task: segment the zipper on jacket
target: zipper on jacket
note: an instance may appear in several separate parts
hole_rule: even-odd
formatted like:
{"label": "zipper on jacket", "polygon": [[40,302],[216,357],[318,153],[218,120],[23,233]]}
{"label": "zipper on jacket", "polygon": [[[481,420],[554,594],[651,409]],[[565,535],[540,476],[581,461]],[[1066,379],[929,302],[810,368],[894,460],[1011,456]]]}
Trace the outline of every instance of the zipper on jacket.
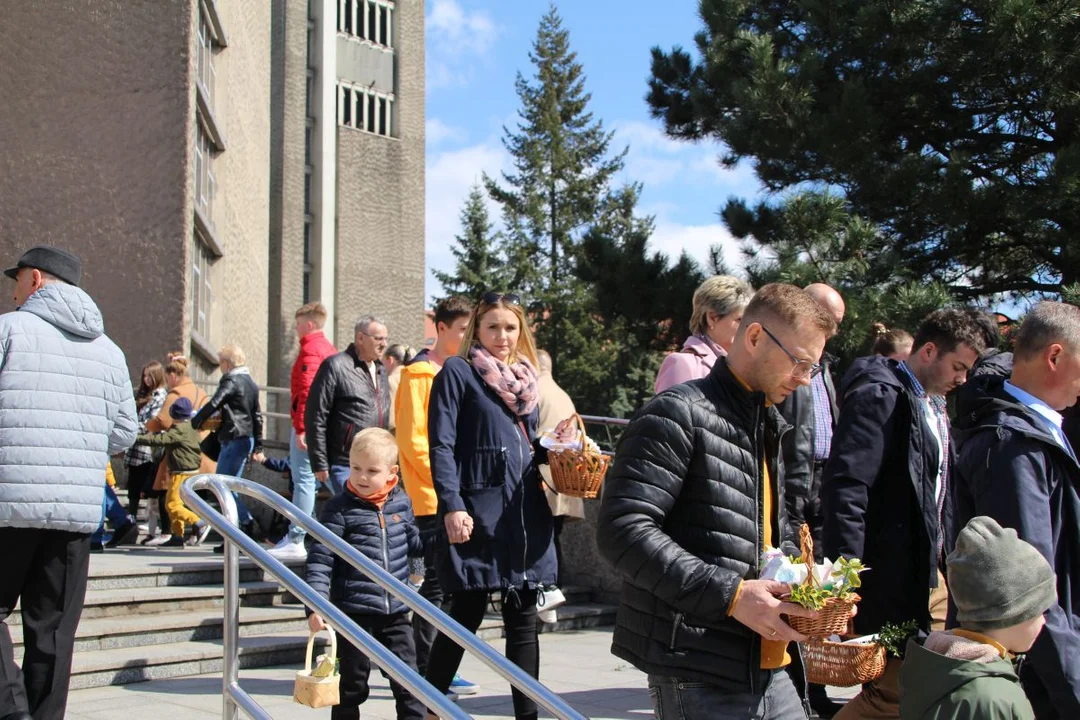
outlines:
{"label": "zipper on jacket", "polygon": [[[754,562],[756,567],[762,553],[762,536],[764,488],[764,478],[761,473],[764,461],[763,453],[760,452],[762,431],[760,414],[761,406],[755,406],[754,417],[754,452],[755,472],[757,491],[755,495],[755,555]],[[758,692],[757,683],[760,667],[760,642],[751,644],[749,671],[749,681],[751,695]],[[759,652],[755,653],[755,647]]]}
{"label": "zipper on jacket", "polygon": [[[527,563],[528,551],[528,537],[525,519],[525,499],[527,494],[525,484],[525,476],[524,457],[521,437],[519,435],[518,439],[519,461],[519,467],[522,473],[520,512],[520,517],[523,539],[523,560],[522,569],[525,580],[528,581],[528,567]],[[519,419],[518,424],[522,431],[523,436],[525,433],[525,428]]]}
{"label": "zipper on jacket", "polygon": [[684,614],[680,612],[676,612],[673,618],[673,621],[669,644],[669,651],[674,653],[676,644],[676,639],[678,628],[683,619]]}
{"label": "zipper on jacket", "polygon": [[[384,515],[382,509],[379,509],[378,513],[380,528],[384,569],[390,573],[388,553],[388,535]],[[384,590],[383,594],[386,614],[390,615],[390,608],[389,591]]]}

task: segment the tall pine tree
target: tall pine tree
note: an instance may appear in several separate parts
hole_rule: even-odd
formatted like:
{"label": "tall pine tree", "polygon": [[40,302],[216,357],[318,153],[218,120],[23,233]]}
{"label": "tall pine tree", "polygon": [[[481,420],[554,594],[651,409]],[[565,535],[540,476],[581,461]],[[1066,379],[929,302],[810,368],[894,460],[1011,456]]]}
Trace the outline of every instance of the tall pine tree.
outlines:
{"label": "tall pine tree", "polygon": [[625,152],[609,157],[612,134],[587,110],[591,95],[585,91],[584,71],[570,47],[569,35],[553,3],[542,19],[529,58],[536,72],[532,78],[518,73],[515,87],[521,103],[517,129],[504,128],[504,145],[512,156],[513,168],[499,179],[484,176],[488,194],[502,206],[512,289],[531,299],[539,340],[557,362],[565,354],[579,360],[597,352],[588,335],[570,326],[577,320],[590,324],[584,312],[589,292],[574,275],[582,234],[597,222],[605,206],[612,177],[623,168]]}
{"label": "tall pine tree", "polygon": [[500,238],[498,233],[494,233],[484,199],[483,188],[474,184],[460,214],[462,232],[455,237],[456,246],[451,248],[455,261],[454,272],[434,271],[435,277],[442,285],[448,295],[459,295],[474,300],[489,290],[500,291],[506,287],[507,277],[506,263],[500,255],[497,245]]}

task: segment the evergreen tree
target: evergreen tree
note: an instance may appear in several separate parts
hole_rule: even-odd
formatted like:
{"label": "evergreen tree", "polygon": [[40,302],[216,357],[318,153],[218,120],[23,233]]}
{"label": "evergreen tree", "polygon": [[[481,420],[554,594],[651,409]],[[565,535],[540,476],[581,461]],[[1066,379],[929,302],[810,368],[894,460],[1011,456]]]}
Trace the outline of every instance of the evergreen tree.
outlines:
{"label": "evergreen tree", "polygon": [[697,57],[680,48],[653,51],[649,104],[673,138],[720,140],[729,150],[723,161],[730,165],[750,157],[764,186],[773,193],[813,185],[842,188],[854,212],[880,227],[884,243],[915,277],[942,280],[960,298],[1002,293],[1053,293],[1080,279],[1080,57],[1075,49],[1080,27],[1080,2],[1015,2],[927,0],[923,2],[786,0],[700,0],[701,31],[696,35]]}
{"label": "evergreen tree", "polygon": [[498,180],[485,175],[485,185],[490,196],[502,206],[512,289],[531,299],[539,342],[551,353],[557,367],[564,352],[579,361],[591,339],[569,326],[581,315],[581,307],[574,307],[589,295],[574,274],[582,234],[597,221],[603,210],[612,176],[622,169],[625,152],[608,157],[612,134],[587,110],[591,95],[585,91],[585,77],[554,3],[541,20],[529,58],[536,72],[530,79],[518,72],[515,87],[521,103],[516,130],[504,129],[504,145],[512,156],[513,168]]}
{"label": "evergreen tree", "polygon": [[435,277],[442,285],[448,296],[459,295],[474,301],[488,290],[501,291],[505,288],[508,274],[506,263],[500,255],[497,245],[500,236],[494,233],[484,201],[483,189],[478,185],[473,185],[460,214],[462,232],[455,237],[455,246],[450,249],[455,258],[455,267],[453,272],[434,271]]}

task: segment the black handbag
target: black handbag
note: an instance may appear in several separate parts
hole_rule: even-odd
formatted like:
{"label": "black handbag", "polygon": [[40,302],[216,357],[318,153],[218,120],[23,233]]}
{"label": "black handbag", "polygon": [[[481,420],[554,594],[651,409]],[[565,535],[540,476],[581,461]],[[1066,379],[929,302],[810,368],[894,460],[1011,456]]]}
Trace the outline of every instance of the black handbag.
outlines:
{"label": "black handbag", "polygon": [[221,451],[221,445],[216,432],[210,432],[200,443],[200,449],[203,455],[211,459],[212,461],[217,462]]}

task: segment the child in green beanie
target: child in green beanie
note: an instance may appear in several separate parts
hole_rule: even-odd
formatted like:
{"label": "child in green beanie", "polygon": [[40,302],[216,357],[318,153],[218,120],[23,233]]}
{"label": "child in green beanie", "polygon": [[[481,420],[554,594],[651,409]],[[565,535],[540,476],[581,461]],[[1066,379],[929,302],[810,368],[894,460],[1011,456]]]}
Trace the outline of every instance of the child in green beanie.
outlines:
{"label": "child in green beanie", "polygon": [[1034,713],[1020,683],[1009,654],[1029,651],[1045,624],[1044,613],[1057,601],[1056,576],[1048,562],[1032,545],[1020,539],[1014,529],[1005,529],[990,517],[974,517],[959,534],[954,552],[947,557],[949,593],[955,605],[960,629],[931,633],[922,645],[910,640],[901,674],[901,720],[1034,720]]}

